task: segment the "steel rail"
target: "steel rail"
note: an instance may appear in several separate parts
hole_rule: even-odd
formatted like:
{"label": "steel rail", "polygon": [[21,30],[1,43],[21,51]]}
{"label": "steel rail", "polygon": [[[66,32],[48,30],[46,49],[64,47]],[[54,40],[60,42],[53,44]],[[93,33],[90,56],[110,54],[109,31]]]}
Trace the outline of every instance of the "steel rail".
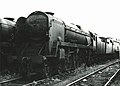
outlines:
{"label": "steel rail", "polygon": [[17,80],[23,78],[21,77],[16,77],[18,78],[8,79],[10,80],[1,81],[0,84],[8,83],[9,82]]}
{"label": "steel rail", "polygon": [[120,60],[117,61],[112,63],[106,66],[104,66],[101,68],[86,75],[70,83],[65,86],[69,86],[74,84],[79,81],[84,79],[100,71],[105,69],[106,68],[119,62],[120,62]]}
{"label": "steel rail", "polygon": [[34,85],[45,80],[46,79],[41,79],[43,80],[34,81],[30,83],[22,85],[23,86],[29,86]]}
{"label": "steel rail", "polygon": [[117,72],[115,72],[113,76],[108,80],[104,86],[109,86],[109,85],[115,77],[120,71],[120,69],[118,69]]}

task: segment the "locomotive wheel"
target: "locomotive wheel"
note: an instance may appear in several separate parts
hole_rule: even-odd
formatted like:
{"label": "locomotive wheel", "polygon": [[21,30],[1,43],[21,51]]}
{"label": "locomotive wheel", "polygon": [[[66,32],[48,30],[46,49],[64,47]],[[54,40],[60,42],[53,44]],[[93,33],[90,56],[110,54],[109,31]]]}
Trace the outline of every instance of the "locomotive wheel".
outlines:
{"label": "locomotive wheel", "polygon": [[21,68],[20,72],[23,77],[28,78],[30,77],[31,67],[31,60],[27,57],[25,57],[22,59]]}

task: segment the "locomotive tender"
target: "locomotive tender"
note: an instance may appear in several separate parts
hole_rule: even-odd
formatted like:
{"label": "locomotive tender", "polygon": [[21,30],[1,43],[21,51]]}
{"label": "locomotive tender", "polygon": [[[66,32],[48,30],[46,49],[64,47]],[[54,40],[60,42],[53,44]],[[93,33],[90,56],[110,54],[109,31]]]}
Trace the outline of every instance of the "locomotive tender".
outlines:
{"label": "locomotive tender", "polygon": [[35,72],[45,76],[49,75],[53,75],[56,73],[60,73],[66,71],[64,70],[72,69],[78,67],[83,63],[88,66],[95,63],[100,61],[114,59],[119,57],[119,54],[120,42],[116,40],[110,39],[112,38],[101,37],[91,32],[86,32],[78,25],[73,24],[69,25],[67,24],[63,21],[55,17],[53,13],[47,12],[36,11],[32,13],[26,18],[25,17],[21,17],[17,20],[15,28],[14,40],[15,48],[15,55],[17,58],[20,65],[20,71],[26,75],[32,73],[30,72]]}

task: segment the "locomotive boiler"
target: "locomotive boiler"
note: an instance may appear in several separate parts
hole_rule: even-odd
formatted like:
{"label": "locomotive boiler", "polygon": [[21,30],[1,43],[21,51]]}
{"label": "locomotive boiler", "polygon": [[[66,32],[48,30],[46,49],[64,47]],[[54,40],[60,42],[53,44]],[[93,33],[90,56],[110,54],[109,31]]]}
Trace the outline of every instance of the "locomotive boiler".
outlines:
{"label": "locomotive boiler", "polygon": [[80,25],[71,24],[71,25],[66,24],[64,21],[53,16],[54,14],[55,13],[47,12],[36,11],[32,13],[26,18],[25,17],[21,17],[17,20],[16,25],[15,43],[16,45],[16,54],[19,60],[22,64],[21,69],[22,67],[22,72],[26,73],[35,72],[39,73],[39,74],[47,76],[49,74],[54,74],[64,72],[65,70],[72,69],[78,67],[83,63],[87,65],[88,66],[92,64],[96,61],[98,61],[100,60],[98,59],[102,57],[97,57],[99,55],[105,55],[108,53],[113,53],[114,50],[116,50],[116,45],[118,49],[119,47],[119,43],[114,45],[113,41],[108,39],[105,37],[100,37],[97,35],[89,31],[90,32],[85,32],[80,26]]}

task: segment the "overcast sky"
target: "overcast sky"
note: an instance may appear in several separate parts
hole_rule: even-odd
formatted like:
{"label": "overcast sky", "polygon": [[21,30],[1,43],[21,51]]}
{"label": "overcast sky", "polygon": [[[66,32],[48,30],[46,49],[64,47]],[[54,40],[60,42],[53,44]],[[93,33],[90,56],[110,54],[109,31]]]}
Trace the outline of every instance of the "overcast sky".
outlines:
{"label": "overcast sky", "polygon": [[61,19],[66,22],[78,24],[84,29],[89,30],[100,35],[101,36],[112,37],[120,39],[120,0],[1,0],[0,5],[0,16],[1,18],[6,17],[11,17],[15,18],[16,21],[20,16],[24,16],[27,17],[31,12],[36,11],[50,12],[54,12],[56,17],[57,17]]}

